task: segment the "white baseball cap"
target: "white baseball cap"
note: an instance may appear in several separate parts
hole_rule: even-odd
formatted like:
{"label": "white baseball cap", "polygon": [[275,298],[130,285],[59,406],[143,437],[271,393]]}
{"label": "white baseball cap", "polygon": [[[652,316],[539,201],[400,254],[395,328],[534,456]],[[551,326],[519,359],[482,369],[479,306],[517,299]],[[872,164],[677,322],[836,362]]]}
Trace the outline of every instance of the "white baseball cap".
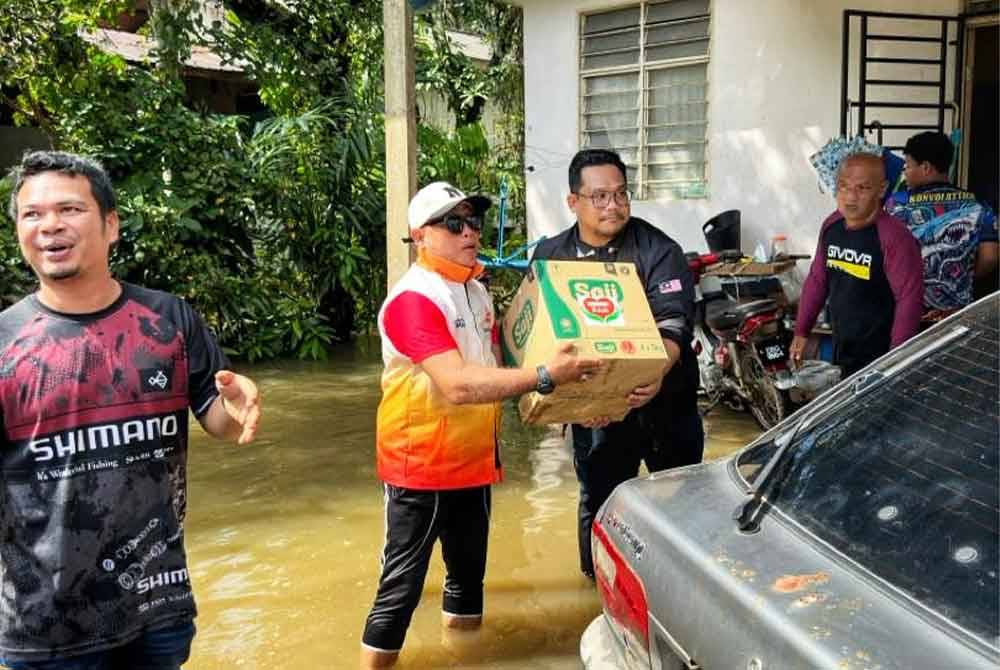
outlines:
{"label": "white baseball cap", "polygon": [[426,185],[413,196],[408,207],[408,221],[410,230],[416,230],[431,221],[444,215],[463,202],[467,202],[473,209],[476,215],[481,215],[490,208],[491,202],[488,197],[480,195],[467,195],[447,182],[439,181]]}

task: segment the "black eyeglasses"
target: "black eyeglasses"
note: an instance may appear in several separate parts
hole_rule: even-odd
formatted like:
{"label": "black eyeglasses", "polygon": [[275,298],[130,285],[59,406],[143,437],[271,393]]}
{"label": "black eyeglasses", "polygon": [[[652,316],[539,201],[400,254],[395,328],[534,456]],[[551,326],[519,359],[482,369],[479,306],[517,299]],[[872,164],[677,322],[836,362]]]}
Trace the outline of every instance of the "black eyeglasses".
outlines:
{"label": "black eyeglasses", "polygon": [[577,193],[579,197],[590,199],[595,208],[604,209],[613,200],[619,206],[623,206],[629,203],[631,199],[631,193],[627,190],[613,191],[615,192],[605,191],[597,191],[591,194]]}
{"label": "black eyeglasses", "polygon": [[449,214],[440,219],[430,221],[424,226],[440,225],[444,225],[450,233],[457,235],[462,234],[465,226],[467,226],[473,231],[478,233],[482,231],[483,221],[481,216],[471,216],[465,217],[454,214]]}

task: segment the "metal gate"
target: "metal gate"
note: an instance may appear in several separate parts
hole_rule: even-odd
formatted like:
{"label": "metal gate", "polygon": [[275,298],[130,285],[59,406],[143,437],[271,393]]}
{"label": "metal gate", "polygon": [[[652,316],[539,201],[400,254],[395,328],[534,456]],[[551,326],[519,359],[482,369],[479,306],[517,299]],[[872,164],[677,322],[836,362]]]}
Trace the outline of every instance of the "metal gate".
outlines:
{"label": "metal gate", "polygon": [[963,48],[964,22],[963,17],[850,10],[845,10],[843,20],[841,88],[841,136],[862,135],[890,149],[901,150],[907,137],[921,130],[937,130],[948,134],[960,124],[961,71]]}

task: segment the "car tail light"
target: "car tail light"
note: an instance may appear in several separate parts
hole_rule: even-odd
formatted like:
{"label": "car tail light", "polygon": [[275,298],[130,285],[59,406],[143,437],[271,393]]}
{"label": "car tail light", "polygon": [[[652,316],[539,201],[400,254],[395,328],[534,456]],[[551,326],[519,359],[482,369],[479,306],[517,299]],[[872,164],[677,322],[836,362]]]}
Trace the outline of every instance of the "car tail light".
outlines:
{"label": "car tail light", "polygon": [[627,655],[645,666],[649,665],[649,626],[647,598],[641,581],[617,548],[610,540],[601,524],[596,519],[592,526],[592,546],[596,583],[603,602],[606,614],[623,639]]}

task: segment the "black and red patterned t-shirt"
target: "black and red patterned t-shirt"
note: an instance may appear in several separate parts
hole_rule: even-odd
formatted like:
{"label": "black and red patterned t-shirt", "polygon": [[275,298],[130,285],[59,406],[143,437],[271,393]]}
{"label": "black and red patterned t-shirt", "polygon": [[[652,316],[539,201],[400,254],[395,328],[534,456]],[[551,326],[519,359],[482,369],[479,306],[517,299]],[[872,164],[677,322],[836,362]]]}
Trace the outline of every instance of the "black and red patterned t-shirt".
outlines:
{"label": "black and red patterned t-shirt", "polygon": [[185,302],[171,295],[122,283],[122,294],[110,307],[88,316],[53,313],[31,295],[0,314],[0,569],[0,658],[26,660],[91,652],[124,644],[145,629],[189,620],[196,614],[183,543],[189,408],[200,417],[217,397],[213,374],[227,366],[226,358],[202,321]]}

